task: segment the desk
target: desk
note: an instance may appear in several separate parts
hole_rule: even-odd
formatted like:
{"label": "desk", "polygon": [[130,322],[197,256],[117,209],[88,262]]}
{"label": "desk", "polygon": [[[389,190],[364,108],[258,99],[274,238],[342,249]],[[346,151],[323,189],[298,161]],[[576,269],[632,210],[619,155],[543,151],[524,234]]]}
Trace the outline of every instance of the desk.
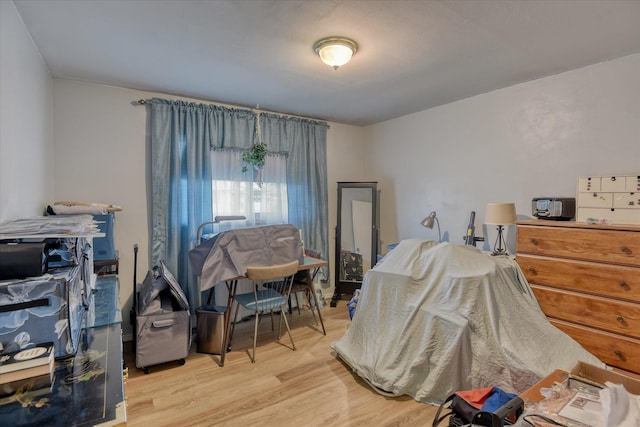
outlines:
{"label": "desk", "polygon": [[[220,366],[224,366],[225,355],[230,345],[229,338],[231,323],[231,312],[232,306],[236,292],[238,280],[246,278],[244,275],[227,280],[224,282],[227,287],[228,293],[228,298],[226,308],[224,334],[223,344],[220,359]],[[298,271],[307,271],[307,285],[314,299],[315,305],[322,328],[325,335],[326,333],[319,306],[315,292],[314,292],[312,283],[319,269],[327,265],[327,261],[320,259],[309,257],[304,257],[304,263],[299,265]],[[210,292],[214,291],[212,287]]]}

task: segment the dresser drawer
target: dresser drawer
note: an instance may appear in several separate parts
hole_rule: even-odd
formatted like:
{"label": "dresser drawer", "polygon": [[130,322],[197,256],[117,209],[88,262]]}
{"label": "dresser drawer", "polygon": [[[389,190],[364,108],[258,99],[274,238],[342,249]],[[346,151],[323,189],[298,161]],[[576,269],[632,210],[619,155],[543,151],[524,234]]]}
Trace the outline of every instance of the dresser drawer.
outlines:
{"label": "dresser drawer", "polygon": [[632,372],[640,372],[640,340],[619,336],[579,325],[571,324],[557,320],[549,320],[552,324],[570,336],[587,350],[597,357],[603,362],[609,365]]}
{"label": "dresser drawer", "polygon": [[640,338],[640,305],[633,303],[608,299],[534,285],[530,285],[543,311],[547,316],[592,327],[635,338]]}
{"label": "dresser drawer", "polygon": [[579,228],[569,228],[538,226],[518,225],[517,232],[517,252],[521,253],[577,259],[635,266],[640,266],[640,233],[631,231]]}
{"label": "dresser drawer", "polygon": [[557,258],[552,258],[523,254],[517,254],[516,260],[529,283],[548,286],[630,301],[640,303],[640,268]]}

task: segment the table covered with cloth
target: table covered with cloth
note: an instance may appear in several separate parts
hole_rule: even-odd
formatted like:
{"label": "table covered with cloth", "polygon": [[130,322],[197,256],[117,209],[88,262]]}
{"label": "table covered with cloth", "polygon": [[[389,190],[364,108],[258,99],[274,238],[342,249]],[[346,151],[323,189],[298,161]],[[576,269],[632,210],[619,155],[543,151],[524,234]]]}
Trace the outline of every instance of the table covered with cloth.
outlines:
{"label": "table covered with cloth", "polygon": [[222,232],[200,244],[189,252],[189,259],[194,273],[200,277],[200,290],[204,291],[211,288],[220,282],[244,276],[248,267],[268,266],[288,263],[294,260],[298,260],[300,264],[304,264],[304,252],[299,229],[290,224],[279,224],[257,227],[231,230]]}
{"label": "table covered with cloth", "polygon": [[572,339],[548,322],[515,260],[505,256],[491,256],[473,247],[416,239],[404,240],[365,275],[356,312],[344,336],[332,345],[337,355],[377,391],[392,396],[408,395],[421,402],[439,404],[454,391],[496,386],[513,393],[522,392],[557,368],[569,370],[579,361],[604,367],[601,362]]}

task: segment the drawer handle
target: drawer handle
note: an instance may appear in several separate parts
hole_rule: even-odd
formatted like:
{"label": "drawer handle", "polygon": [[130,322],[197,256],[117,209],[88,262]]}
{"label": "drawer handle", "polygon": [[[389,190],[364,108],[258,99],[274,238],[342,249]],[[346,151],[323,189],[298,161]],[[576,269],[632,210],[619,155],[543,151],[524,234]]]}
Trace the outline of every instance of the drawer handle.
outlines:
{"label": "drawer handle", "polygon": [[536,268],[530,267],[529,266],[528,271],[531,273],[535,275],[536,274],[537,274],[536,270],[534,269]]}
{"label": "drawer handle", "polygon": [[620,360],[625,361],[626,359],[626,358],[622,352],[618,350],[617,349],[614,353]]}
{"label": "drawer handle", "polygon": [[627,254],[631,254],[632,253],[631,249],[630,249],[626,246],[624,245],[620,247],[621,251]]}
{"label": "drawer handle", "polygon": [[534,245],[538,245],[538,240],[533,238],[529,240],[531,241],[530,242]]}
{"label": "drawer handle", "polygon": [[625,290],[630,290],[630,288],[628,284],[625,283],[627,282],[621,281],[619,284],[619,286]]}
{"label": "drawer handle", "polygon": [[624,318],[622,316],[618,316],[616,319],[619,323],[623,324],[626,323]]}

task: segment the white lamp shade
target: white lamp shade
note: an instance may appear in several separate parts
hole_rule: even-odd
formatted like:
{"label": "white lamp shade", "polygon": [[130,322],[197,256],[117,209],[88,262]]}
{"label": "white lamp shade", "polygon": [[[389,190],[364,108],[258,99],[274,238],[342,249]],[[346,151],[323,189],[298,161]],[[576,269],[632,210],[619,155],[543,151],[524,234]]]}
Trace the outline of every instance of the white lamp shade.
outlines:
{"label": "white lamp shade", "polygon": [[357,49],[357,44],[352,40],[340,37],[330,37],[319,41],[315,44],[314,49],[324,63],[336,69],[341,66],[349,62],[351,58]]}
{"label": "white lamp shade", "polygon": [[485,224],[505,225],[514,224],[517,218],[516,214],[515,203],[488,203],[485,218]]}
{"label": "white lamp shade", "polygon": [[352,56],[352,51],[349,47],[340,45],[331,45],[323,48],[319,50],[319,55],[323,62],[333,67],[338,67],[343,65],[349,62]]}

